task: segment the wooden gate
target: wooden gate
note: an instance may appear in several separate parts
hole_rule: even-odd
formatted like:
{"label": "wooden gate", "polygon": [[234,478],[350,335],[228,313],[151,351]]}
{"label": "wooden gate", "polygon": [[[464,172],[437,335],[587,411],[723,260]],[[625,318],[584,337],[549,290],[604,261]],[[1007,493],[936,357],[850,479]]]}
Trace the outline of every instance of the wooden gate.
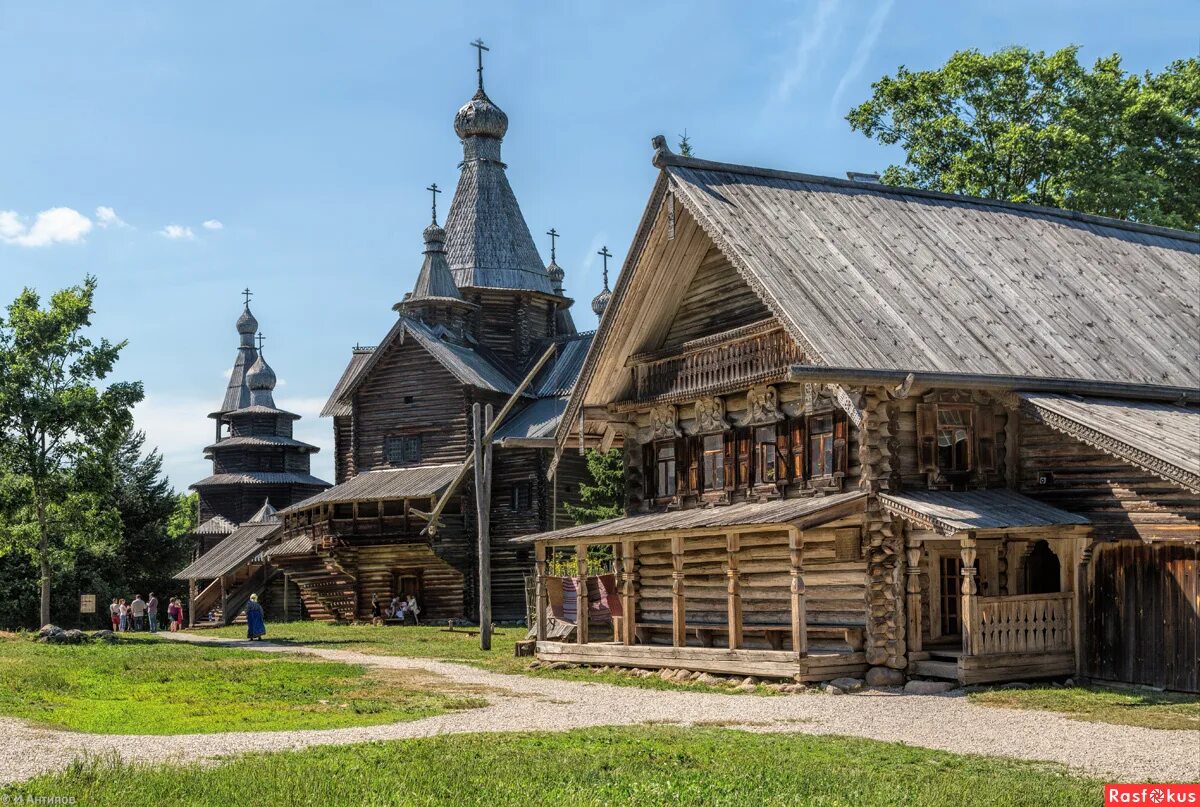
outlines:
{"label": "wooden gate", "polygon": [[1087,600],[1084,643],[1086,672],[1091,678],[1147,685],[1188,692],[1200,692],[1200,545],[1124,542],[1097,546],[1093,556]]}

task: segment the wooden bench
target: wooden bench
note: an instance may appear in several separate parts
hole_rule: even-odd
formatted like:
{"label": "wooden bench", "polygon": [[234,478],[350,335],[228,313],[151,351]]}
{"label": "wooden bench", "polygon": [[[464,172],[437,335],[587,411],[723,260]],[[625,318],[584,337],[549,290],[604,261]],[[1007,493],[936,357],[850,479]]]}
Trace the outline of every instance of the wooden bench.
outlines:
{"label": "wooden bench", "polygon": [[[860,626],[852,626],[830,623],[810,623],[806,627],[809,640],[815,639],[838,640],[842,641],[854,651],[861,651],[865,644],[865,629]],[[791,626],[781,625],[763,625],[745,624],[742,629],[743,636],[763,636],[773,650],[782,650],[785,639],[791,636]],[[703,647],[713,647],[716,635],[728,635],[728,627],[724,625],[688,625],[687,630],[698,639]],[[672,623],[636,623],[637,630],[672,630]]]}

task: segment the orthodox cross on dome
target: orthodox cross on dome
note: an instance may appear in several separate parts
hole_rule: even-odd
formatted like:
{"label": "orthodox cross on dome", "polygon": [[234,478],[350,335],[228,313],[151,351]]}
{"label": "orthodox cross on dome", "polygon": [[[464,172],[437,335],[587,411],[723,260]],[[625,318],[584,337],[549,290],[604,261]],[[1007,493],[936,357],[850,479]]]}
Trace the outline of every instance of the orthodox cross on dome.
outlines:
{"label": "orthodox cross on dome", "polygon": [[473,42],[469,44],[477,49],[477,57],[478,89],[483,92],[483,57],[482,55],[484,51],[490,51],[481,38],[478,38]]}
{"label": "orthodox cross on dome", "polygon": [[432,198],[431,210],[432,212],[432,222],[435,226],[437,223],[437,194],[442,192],[435,182],[426,188],[426,190],[431,192]]}
{"label": "orthodox cross on dome", "polygon": [[258,350],[261,354],[263,344],[265,341],[265,337],[261,331],[257,335]]}
{"label": "orthodox cross on dome", "polygon": [[601,255],[603,259],[603,279],[604,289],[608,291],[608,260],[613,254],[608,250],[607,246],[603,246],[602,248],[597,254]]}
{"label": "orthodox cross on dome", "polygon": [[244,303],[246,307],[248,307],[249,299],[253,296],[253,292],[247,287],[243,290],[242,294],[244,297]]}
{"label": "orthodox cross on dome", "polygon": [[555,228],[551,228],[546,234],[550,236],[551,240],[551,263],[555,262],[556,258],[556,240],[559,234]]}

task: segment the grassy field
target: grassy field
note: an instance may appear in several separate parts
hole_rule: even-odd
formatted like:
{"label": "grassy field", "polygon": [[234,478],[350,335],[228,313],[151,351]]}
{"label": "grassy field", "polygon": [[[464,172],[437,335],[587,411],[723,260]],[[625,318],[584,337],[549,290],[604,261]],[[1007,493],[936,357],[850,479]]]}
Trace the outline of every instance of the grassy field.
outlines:
{"label": "grassy field", "polygon": [[307,729],[379,724],[420,718],[484,703],[468,693],[442,692],[424,676],[286,656],[270,656],[246,651],[168,643],[146,638],[123,639],[118,645],[94,644],[77,646],[37,644],[24,637],[0,639],[0,714],[28,719],[44,725],[86,732],[158,734],[252,730]]}
{"label": "grassy field", "polygon": [[1200,729],[1200,697],[1138,689],[1123,689],[1099,687],[1065,687],[1059,688],[1038,686],[1028,689],[998,689],[972,693],[969,697],[972,701],[986,705],[1022,709],[1034,709],[1058,712],[1079,720],[1162,729]]}
{"label": "grassy field", "polygon": [[643,729],[590,729],[563,734],[461,735],[240,757],[216,767],[143,768],[108,764],[77,765],[63,775],[39,778],[7,792],[27,796],[74,796],[80,804],[168,804],[191,805],[273,804],[318,805],[532,805],[806,805],[810,807],[893,805],[1005,805],[1009,807],[1092,806],[1101,802],[1100,782],[1074,777],[1058,767],[980,757],[968,757],[892,744],[844,738],[752,734],[720,729],[647,728]]}
{"label": "grassy field", "polygon": [[[356,650],[369,653],[462,662],[496,672],[573,680],[587,680],[641,688],[733,692],[727,688],[694,683],[668,682],[656,677],[638,678],[619,673],[603,673],[585,669],[545,670],[528,668],[532,659],[515,657],[515,641],[525,638],[526,628],[499,628],[493,635],[492,650],[486,653],[480,650],[478,635],[470,636],[465,628],[449,633],[442,627],[428,625],[375,627],[369,624],[340,625],[303,621],[269,625],[267,640],[284,645],[291,643],[330,648]],[[234,627],[197,631],[197,635],[245,639],[245,628]],[[749,694],[775,695],[771,690],[760,687]]]}

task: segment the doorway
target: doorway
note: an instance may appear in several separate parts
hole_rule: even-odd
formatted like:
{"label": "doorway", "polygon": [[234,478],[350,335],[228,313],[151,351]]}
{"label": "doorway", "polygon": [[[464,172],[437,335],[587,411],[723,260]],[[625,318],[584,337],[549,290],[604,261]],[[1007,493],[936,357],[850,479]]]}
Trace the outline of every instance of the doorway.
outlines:
{"label": "doorway", "polygon": [[961,602],[960,593],[962,563],[960,555],[954,555],[943,555],[939,557],[939,595],[940,617],[940,635],[944,637],[961,636],[961,623],[960,612]]}

